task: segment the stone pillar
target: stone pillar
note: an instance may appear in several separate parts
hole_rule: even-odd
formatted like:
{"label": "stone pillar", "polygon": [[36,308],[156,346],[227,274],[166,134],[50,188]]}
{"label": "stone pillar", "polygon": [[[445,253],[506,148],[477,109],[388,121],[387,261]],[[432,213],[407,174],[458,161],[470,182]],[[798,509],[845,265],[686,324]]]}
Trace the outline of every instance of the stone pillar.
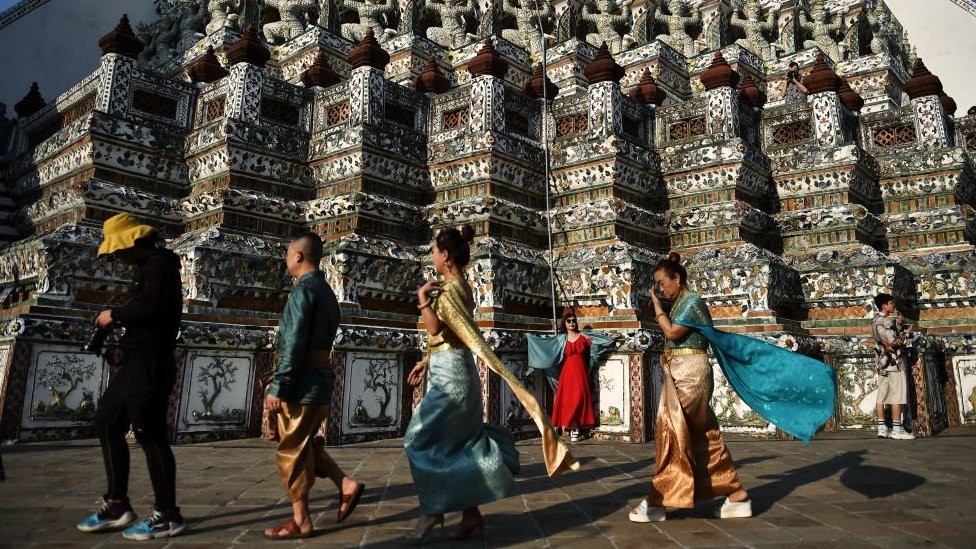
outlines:
{"label": "stone pillar", "polygon": [[370,66],[364,66],[351,70],[349,85],[350,111],[350,125],[354,126],[368,124],[376,125],[381,123],[384,118],[384,108],[383,91],[385,84],[383,71]]}
{"label": "stone pillar", "polygon": [[912,98],[911,103],[912,109],[915,115],[915,125],[919,144],[926,148],[932,149],[949,147],[949,133],[947,125],[945,110],[937,95],[927,95],[927,96]]}
{"label": "stone pillar", "polygon": [[588,91],[589,107],[588,112],[590,135],[616,135],[622,133],[622,118],[620,114],[620,85],[616,82],[606,81],[589,86]]}
{"label": "stone pillar", "polygon": [[225,116],[251,123],[257,123],[260,116],[260,107],[263,81],[265,74],[263,70],[247,62],[241,62],[231,66],[228,78],[227,95],[225,107]]}
{"label": "stone pillar", "polygon": [[503,105],[505,94],[503,83],[501,79],[491,75],[484,74],[477,76],[472,80],[470,94],[470,105],[471,109],[469,127],[470,131],[476,133],[480,132],[501,131],[505,130],[505,122]]}
{"label": "stone pillar", "polygon": [[102,56],[100,66],[100,82],[94,109],[120,117],[125,117],[128,113],[128,108],[132,74],[136,67],[136,60],[121,54],[111,53]]}
{"label": "stone pillar", "polygon": [[811,117],[813,125],[814,142],[817,147],[824,148],[831,148],[836,147],[844,143],[844,134],[842,124],[842,105],[838,96],[841,80],[833,70],[827,64],[825,55],[821,54],[817,59],[809,75],[805,78],[804,82],[808,89],[813,112]]}
{"label": "stone pillar", "polygon": [[706,122],[707,132],[713,139],[732,139],[738,137],[739,115],[735,86],[738,84],[739,76],[728,64],[720,49],[716,54],[711,66],[700,77],[705,90],[707,106],[706,111]]}

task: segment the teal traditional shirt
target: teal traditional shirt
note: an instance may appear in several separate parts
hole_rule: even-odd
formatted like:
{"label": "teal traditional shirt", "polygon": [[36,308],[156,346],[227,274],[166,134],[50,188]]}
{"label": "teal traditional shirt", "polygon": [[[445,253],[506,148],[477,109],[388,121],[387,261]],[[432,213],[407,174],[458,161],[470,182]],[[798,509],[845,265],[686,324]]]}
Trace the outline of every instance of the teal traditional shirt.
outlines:
{"label": "teal traditional shirt", "polygon": [[[688,323],[699,325],[712,326],[713,323],[705,301],[698,294],[689,291],[678,297],[673,304],[669,317],[672,323],[684,325]],[[697,330],[693,329],[679,341],[666,340],[664,347],[666,351],[678,349],[689,349],[706,350],[709,344],[708,340]]]}
{"label": "teal traditional shirt", "polygon": [[332,289],[326,282],[322,270],[315,270],[300,277],[291,293],[281,316],[278,333],[278,365],[268,392],[287,402],[305,404],[318,403],[330,403],[335,379],[329,356],[341,319],[341,313],[337,299]]}

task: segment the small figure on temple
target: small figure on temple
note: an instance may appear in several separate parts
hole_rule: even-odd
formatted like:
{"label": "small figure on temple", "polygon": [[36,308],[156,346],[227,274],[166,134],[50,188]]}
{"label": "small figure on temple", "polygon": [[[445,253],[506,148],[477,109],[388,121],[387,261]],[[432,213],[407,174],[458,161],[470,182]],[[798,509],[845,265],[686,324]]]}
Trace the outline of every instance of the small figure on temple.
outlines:
{"label": "small figure on temple", "polygon": [[367,30],[371,28],[377,41],[382,43],[397,35],[397,31],[393,27],[392,17],[397,7],[395,0],[340,0],[339,7],[356,11],[359,17],[359,23],[342,23],[341,28],[342,36],[355,42],[360,42],[365,38]]}
{"label": "small figure on temple", "polygon": [[668,33],[659,35],[656,38],[683,54],[687,56],[698,54],[694,40],[687,32],[686,27],[701,25],[702,21],[701,13],[696,9],[692,10],[693,15],[689,16],[684,15],[687,9],[684,0],[668,0],[667,4],[670,15],[662,14],[659,9],[655,14],[656,20],[668,26]]}
{"label": "small figure on temple", "polygon": [[502,29],[502,37],[535,55],[541,55],[542,49],[542,40],[550,38],[542,30],[551,25],[554,15],[554,7],[550,0],[543,0],[539,2],[534,2],[534,8],[525,7],[530,0],[520,0],[519,5],[512,0],[503,0],[503,12],[513,16],[516,21],[517,29]]}
{"label": "small figure on temple", "polygon": [[836,40],[831,36],[843,27],[843,16],[832,17],[825,4],[824,0],[812,0],[807,22],[801,17],[798,22],[803,29],[811,33],[813,39],[803,41],[804,48],[818,47],[825,53],[835,60],[840,60],[840,50]]}
{"label": "small figure on temple", "polygon": [[[592,9],[589,3],[584,5],[581,17],[584,21],[592,22],[596,28],[596,32],[587,34],[586,41],[597,48],[606,43],[611,53],[615,54],[630,48],[636,42],[630,32],[632,25],[631,0],[624,0],[620,2],[616,0],[596,0],[596,12]],[[625,29],[622,33],[619,28]]]}
{"label": "small figure on temple", "polygon": [[775,11],[770,9],[764,22],[761,13],[761,5],[759,0],[746,0],[743,9],[745,18],[739,18],[738,12],[734,12],[729,23],[732,27],[741,29],[747,37],[736,40],[737,44],[759,55],[763,60],[771,61],[776,59],[776,48],[765,36],[775,30]]}
{"label": "small figure on temple", "polygon": [[476,40],[477,36],[465,30],[476,20],[477,5],[475,0],[443,0],[443,2],[436,2],[432,0],[424,0],[424,6],[439,14],[441,21],[441,26],[428,28],[426,34],[429,39],[446,48],[456,48]]}
{"label": "small figure on temple", "polygon": [[790,62],[784,86],[783,96],[786,104],[806,102],[806,99],[809,92],[808,88],[802,83],[803,77],[799,70],[799,64],[795,62]]}

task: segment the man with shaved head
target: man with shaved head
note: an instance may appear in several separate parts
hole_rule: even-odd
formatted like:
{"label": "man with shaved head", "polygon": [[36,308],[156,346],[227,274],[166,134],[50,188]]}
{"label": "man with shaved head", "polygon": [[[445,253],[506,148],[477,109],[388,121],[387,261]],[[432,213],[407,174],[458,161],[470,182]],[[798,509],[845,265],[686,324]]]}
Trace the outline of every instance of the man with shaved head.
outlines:
{"label": "man with shaved head", "polygon": [[324,451],[324,440],[315,437],[318,428],[328,417],[335,378],[331,362],[331,350],[341,319],[338,301],[319,267],[323,252],[321,237],[313,233],[305,233],[292,240],[286,252],[285,261],[288,272],[296,281],[280,319],[278,338],[278,364],[265,400],[265,407],[275,413],[280,438],[277,448],[277,464],[293,507],[293,517],[264,531],[265,537],[275,539],[307,538],[311,536],[313,529],[308,507],[309,493],[316,477],[327,477],[335,483],[341,497],[337,521],[342,522],[355,508],[365,488],[364,484],[348,477]]}

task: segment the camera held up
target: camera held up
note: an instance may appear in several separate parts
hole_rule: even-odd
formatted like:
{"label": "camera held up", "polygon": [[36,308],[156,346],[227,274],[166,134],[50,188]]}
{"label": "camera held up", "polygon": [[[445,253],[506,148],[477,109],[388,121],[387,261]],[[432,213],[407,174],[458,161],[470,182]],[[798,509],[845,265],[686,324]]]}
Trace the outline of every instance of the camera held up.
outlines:
{"label": "camera held up", "polygon": [[[100,328],[95,326],[87,342],[83,347],[83,351],[97,355],[98,356],[102,356],[104,351],[104,343],[110,332],[111,328]],[[91,321],[94,323],[96,317]]]}

